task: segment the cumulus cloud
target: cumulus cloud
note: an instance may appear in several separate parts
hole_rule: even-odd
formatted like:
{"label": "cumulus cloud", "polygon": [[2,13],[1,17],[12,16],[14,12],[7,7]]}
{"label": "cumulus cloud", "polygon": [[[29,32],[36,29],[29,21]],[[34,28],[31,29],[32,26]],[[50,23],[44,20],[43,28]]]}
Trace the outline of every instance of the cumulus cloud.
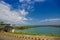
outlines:
{"label": "cumulus cloud", "polygon": [[40,20],[40,22],[55,22],[60,21],[60,19],[58,18],[54,19],[50,19]]}
{"label": "cumulus cloud", "polygon": [[24,10],[19,10],[19,12],[18,12],[14,10],[12,10],[14,11],[10,10],[11,5],[8,4],[2,1],[0,3],[0,20],[1,20],[7,23],[16,24],[26,24],[26,22],[24,21],[28,20],[30,20],[25,17],[28,13],[28,12],[23,9]]}

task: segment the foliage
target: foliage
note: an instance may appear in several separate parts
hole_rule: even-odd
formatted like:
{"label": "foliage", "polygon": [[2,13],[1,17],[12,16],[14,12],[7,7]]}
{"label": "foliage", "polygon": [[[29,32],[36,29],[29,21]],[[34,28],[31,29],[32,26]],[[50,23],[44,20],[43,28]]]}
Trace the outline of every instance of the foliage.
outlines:
{"label": "foliage", "polygon": [[[59,36],[60,38],[60,34],[53,34],[55,33],[47,34],[42,34],[34,33],[22,32],[15,32],[11,34],[18,34],[29,35],[34,35],[45,36]],[[11,33],[11,32],[10,31],[10,33]]]}

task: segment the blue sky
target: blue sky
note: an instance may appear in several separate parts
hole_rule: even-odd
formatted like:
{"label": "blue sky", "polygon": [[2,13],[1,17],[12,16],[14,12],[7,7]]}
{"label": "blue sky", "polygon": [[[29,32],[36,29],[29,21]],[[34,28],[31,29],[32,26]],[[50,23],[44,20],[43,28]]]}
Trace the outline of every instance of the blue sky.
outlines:
{"label": "blue sky", "polygon": [[37,25],[50,24],[60,24],[60,0],[1,0],[0,3],[0,21],[2,21],[6,23],[14,24],[21,25]]}

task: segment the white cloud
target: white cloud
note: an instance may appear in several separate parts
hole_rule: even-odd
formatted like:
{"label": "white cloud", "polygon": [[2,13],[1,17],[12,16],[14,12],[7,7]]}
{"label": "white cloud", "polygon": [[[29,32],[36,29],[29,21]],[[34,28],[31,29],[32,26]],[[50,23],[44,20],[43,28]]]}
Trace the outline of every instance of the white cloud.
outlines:
{"label": "white cloud", "polygon": [[[24,10],[19,10],[19,12],[10,10],[10,5],[5,3],[6,2],[1,1],[0,6],[0,20],[4,21],[4,22],[8,23],[17,24],[21,23],[19,24],[26,24],[25,20],[28,20],[25,16],[29,13],[27,12],[23,9]],[[6,21],[7,21],[8,22],[6,22]]]}
{"label": "white cloud", "polygon": [[32,0],[19,0],[20,2],[24,2],[24,1],[28,2]]}
{"label": "white cloud", "polygon": [[34,0],[37,2],[44,2],[46,0]]}
{"label": "white cloud", "polygon": [[23,14],[23,16],[28,14],[28,11],[27,13],[24,9],[19,11],[21,14],[22,16]]}
{"label": "white cloud", "polygon": [[[20,2],[24,2],[24,1],[28,2],[32,2],[32,0],[24,0],[20,0]],[[46,0],[44,0],[33,0],[35,2],[42,2]]]}
{"label": "white cloud", "polygon": [[18,1],[23,2],[25,0],[20,0]]}
{"label": "white cloud", "polygon": [[60,23],[60,18],[51,18],[53,19],[48,19],[40,20],[39,23],[41,25],[59,25]]}
{"label": "white cloud", "polygon": [[56,18],[54,19],[48,19],[40,20],[40,22],[55,22],[60,21],[60,18]]}
{"label": "white cloud", "polygon": [[46,0],[19,0],[20,2],[21,3],[22,3],[20,7],[23,9],[26,9],[31,12],[34,11],[34,6],[35,2],[44,2]]}

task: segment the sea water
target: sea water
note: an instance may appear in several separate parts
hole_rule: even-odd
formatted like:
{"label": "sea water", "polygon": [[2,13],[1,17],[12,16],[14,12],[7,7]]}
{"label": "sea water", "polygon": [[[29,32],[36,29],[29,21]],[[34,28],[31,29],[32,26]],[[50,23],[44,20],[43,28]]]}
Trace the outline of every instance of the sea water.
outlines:
{"label": "sea water", "polygon": [[53,34],[51,33],[56,34],[60,34],[60,28],[56,27],[39,27],[35,28],[30,28],[22,30],[17,30],[17,32],[22,32],[33,33],[44,34]]}

